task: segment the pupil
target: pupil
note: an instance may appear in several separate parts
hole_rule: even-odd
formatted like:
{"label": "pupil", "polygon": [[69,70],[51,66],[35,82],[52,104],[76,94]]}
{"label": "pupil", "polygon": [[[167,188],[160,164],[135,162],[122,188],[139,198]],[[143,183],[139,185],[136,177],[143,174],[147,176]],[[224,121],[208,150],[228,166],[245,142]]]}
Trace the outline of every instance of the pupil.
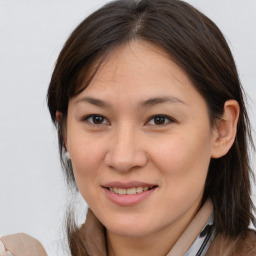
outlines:
{"label": "pupil", "polygon": [[165,123],[165,117],[155,117],[154,120],[156,125],[160,125]]}
{"label": "pupil", "polygon": [[98,124],[102,124],[103,120],[103,117],[99,116],[94,116],[93,119],[93,123]]}

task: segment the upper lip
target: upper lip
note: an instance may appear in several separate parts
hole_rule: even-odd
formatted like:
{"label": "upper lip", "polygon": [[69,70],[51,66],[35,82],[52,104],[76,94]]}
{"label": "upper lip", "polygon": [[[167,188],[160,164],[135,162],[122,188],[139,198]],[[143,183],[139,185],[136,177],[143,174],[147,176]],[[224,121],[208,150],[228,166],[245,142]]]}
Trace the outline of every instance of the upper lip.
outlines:
{"label": "upper lip", "polygon": [[154,187],[158,185],[156,184],[148,183],[137,181],[124,182],[116,181],[112,181],[114,182],[109,182],[102,185],[102,187],[109,188],[120,188],[127,189],[135,187]]}

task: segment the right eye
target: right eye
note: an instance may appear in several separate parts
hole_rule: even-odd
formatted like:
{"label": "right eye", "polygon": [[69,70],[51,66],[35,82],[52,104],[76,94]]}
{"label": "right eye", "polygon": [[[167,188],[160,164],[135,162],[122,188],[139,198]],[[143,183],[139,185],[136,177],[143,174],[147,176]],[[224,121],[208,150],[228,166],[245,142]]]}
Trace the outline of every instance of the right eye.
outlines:
{"label": "right eye", "polygon": [[100,115],[94,114],[92,115],[90,115],[84,118],[84,120],[88,121],[90,124],[95,125],[108,125],[109,123],[105,117]]}

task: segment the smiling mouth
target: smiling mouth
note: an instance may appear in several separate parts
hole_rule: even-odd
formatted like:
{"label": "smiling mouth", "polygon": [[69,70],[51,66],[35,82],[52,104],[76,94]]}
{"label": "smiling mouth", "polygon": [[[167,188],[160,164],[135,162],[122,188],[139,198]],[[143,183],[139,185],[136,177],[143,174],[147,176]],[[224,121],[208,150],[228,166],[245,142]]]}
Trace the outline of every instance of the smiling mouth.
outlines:
{"label": "smiling mouth", "polygon": [[134,187],[125,189],[125,188],[109,187],[105,187],[110,191],[116,193],[114,194],[125,195],[130,195],[139,194],[149,190],[151,190],[157,187],[158,186],[154,186],[150,187]]}

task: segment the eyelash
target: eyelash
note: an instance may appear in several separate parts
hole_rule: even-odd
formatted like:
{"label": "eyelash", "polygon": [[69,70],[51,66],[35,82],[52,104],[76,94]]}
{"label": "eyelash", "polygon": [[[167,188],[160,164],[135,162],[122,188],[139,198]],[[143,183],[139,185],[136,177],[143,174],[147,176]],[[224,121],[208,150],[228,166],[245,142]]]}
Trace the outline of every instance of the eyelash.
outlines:
{"label": "eyelash", "polygon": [[[103,119],[104,121],[102,122],[107,121],[107,124],[109,124],[109,123],[105,117],[101,115],[97,114],[92,114],[90,115],[89,115],[82,119],[83,121],[87,121],[88,122],[92,125],[107,125],[103,123],[98,123],[98,124],[93,122],[93,118],[98,118],[98,117]],[[91,119],[92,117],[92,121],[88,121]]]}
{"label": "eyelash", "polygon": [[[175,122],[175,120],[169,116],[160,114],[156,115],[154,115],[150,117],[146,123],[147,124],[151,125],[160,126],[166,125],[166,124]],[[111,123],[103,116],[98,114],[92,114],[83,118],[82,120],[85,121],[89,122],[92,125],[107,125]],[[156,118],[159,118],[164,119],[164,123],[162,124],[150,124],[150,121],[153,120],[156,122]],[[93,118],[101,118],[103,121],[103,123],[95,123],[93,120]],[[92,119],[91,121],[89,120]],[[104,123],[105,122],[107,123]]]}
{"label": "eyelash", "polygon": [[[176,121],[171,117],[166,115],[158,114],[159,115],[154,115],[149,118],[147,122],[149,124],[149,123],[151,120],[155,120],[156,122],[156,118],[163,118],[165,121],[164,122],[163,124],[150,124],[150,125],[161,126],[169,124],[167,123],[172,123]],[[167,122],[165,122],[166,121],[167,119]]]}

